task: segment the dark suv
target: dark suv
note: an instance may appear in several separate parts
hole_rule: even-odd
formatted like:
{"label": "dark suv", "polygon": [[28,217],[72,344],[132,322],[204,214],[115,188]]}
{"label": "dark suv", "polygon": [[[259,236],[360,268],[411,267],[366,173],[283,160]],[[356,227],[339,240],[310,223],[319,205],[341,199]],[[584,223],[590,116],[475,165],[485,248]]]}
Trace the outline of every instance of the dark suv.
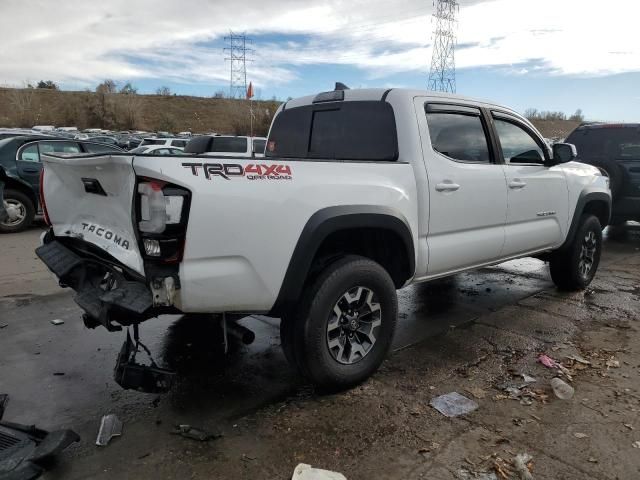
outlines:
{"label": "dark suv", "polygon": [[640,221],[640,124],[586,124],[578,127],[569,135],[565,141],[576,146],[578,154],[578,161],[598,167],[608,175],[614,203],[610,224],[614,225],[623,223],[628,220]]}
{"label": "dark suv", "polygon": [[4,173],[4,206],[6,211],[3,219],[0,219],[0,233],[18,232],[24,230],[31,224],[36,214],[41,212],[39,197],[39,180],[41,168],[40,154],[49,152],[66,153],[101,153],[124,152],[116,146],[86,141],[72,140],[40,135],[22,135],[0,139],[0,168]]}

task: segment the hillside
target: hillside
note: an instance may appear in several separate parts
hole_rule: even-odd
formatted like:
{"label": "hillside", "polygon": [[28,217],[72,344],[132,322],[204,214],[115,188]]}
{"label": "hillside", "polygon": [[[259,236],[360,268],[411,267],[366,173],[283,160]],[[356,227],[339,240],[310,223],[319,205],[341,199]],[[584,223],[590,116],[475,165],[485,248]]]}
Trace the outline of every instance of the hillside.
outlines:
{"label": "hillside", "polygon": [[545,120],[533,119],[531,121],[534,125],[542,134],[545,138],[554,139],[563,139],[571,133],[582,122],[569,120]]}
{"label": "hillside", "polygon": [[[34,125],[75,126],[79,128],[137,129],[151,131],[165,130],[175,132],[179,131],[210,132],[245,134],[249,133],[249,101],[217,98],[211,98],[171,95],[103,94],[91,92],[76,92],[41,89],[22,89],[0,88],[0,127],[30,127]],[[265,134],[279,102],[269,101],[254,101],[255,133]]]}

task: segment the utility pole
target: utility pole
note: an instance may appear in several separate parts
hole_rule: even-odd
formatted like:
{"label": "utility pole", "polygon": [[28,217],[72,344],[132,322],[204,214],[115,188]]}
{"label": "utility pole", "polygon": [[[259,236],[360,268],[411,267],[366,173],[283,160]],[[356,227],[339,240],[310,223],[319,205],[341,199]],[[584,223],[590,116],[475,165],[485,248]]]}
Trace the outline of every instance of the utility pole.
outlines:
{"label": "utility pole", "polygon": [[229,36],[224,37],[226,46],[223,51],[229,55],[224,60],[230,62],[230,77],[229,98],[245,98],[247,90],[247,84],[246,63],[253,60],[248,57],[255,51],[248,47],[252,42],[248,39],[244,33],[237,34],[230,30]]}
{"label": "utility pole", "polygon": [[455,65],[456,25],[456,16],[459,10],[459,3],[455,0],[435,0],[434,6],[435,10],[433,17],[435,22],[434,35],[433,50],[428,85],[429,90],[456,93]]}

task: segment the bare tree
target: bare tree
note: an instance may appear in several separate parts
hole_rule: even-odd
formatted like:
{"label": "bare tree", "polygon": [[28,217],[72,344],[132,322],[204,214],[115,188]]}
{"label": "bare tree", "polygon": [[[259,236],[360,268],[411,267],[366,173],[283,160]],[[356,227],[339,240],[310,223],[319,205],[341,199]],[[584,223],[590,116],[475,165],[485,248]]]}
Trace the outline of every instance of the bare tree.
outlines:
{"label": "bare tree", "polygon": [[575,113],[569,118],[570,120],[579,122],[583,122],[585,118],[581,109],[577,109]]}
{"label": "bare tree", "polygon": [[137,94],[138,89],[136,88],[138,87],[133,86],[131,82],[127,82],[122,87],[119,92],[121,94],[130,95],[134,94],[133,95]]}
{"label": "bare tree", "polygon": [[37,88],[41,89],[58,90],[59,90],[59,88],[57,84],[50,80],[40,80],[37,85]]}
{"label": "bare tree", "polygon": [[171,89],[167,86],[160,86],[156,91],[156,95],[165,96],[169,96],[172,94]]}
{"label": "bare tree", "polygon": [[110,94],[115,93],[116,93],[117,89],[117,86],[115,81],[111,79],[106,79],[100,84],[96,87],[96,93]]}

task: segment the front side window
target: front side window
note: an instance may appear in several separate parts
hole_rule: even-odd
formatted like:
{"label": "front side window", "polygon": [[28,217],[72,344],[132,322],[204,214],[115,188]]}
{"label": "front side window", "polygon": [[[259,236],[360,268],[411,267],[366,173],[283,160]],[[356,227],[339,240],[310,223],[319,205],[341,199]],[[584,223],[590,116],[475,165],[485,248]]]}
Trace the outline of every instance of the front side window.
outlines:
{"label": "front side window", "polygon": [[38,149],[38,145],[34,143],[26,147],[21,151],[19,159],[23,161],[32,162],[40,162],[40,159]]}
{"label": "front side window", "polygon": [[172,140],[171,143],[172,146],[181,147],[182,147],[186,146],[187,142],[187,140]]}
{"label": "front side window", "polygon": [[497,133],[502,150],[505,162],[508,164],[543,164],[545,160],[544,154],[542,149],[531,135],[523,128],[515,124],[505,120],[499,119],[494,120]]}
{"label": "front side window", "polygon": [[467,162],[490,163],[490,154],[487,139],[480,115],[453,112],[439,111],[427,112],[427,120],[432,147],[435,151],[452,159]]}

